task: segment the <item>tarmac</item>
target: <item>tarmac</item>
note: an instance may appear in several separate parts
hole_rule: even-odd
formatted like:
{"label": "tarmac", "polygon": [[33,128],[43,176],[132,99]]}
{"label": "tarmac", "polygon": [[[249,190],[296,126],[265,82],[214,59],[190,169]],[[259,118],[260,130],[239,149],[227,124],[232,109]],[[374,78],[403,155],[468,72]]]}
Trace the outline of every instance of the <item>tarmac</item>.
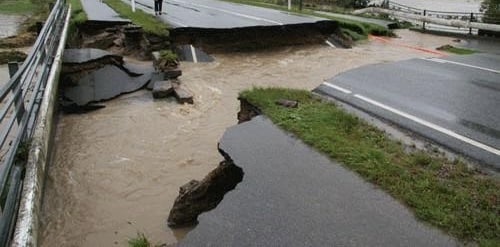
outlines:
{"label": "tarmac", "polygon": [[177,246],[456,246],[460,244],[454,239],[427,225],[417,221],[410,211],[387,194],[337,163],[332,161],[274,125],[271,121],[261,115],[252,120],[230,128],[225,133],[220,142],[220,148],[229,154],[235,164],[243,169],[244,177],[234,190],[229,192],[215,209],[199,216],[199,223]]}
{"label": "tarmac", "polygon": [[500,113],[497,109],[500,99],[498,82],[500,81],[500,56],[486,53],[479,53],[472,55],[461,56],[457,55],[438,58],[420,59],[414,59],[397,62],[365,66],[342,73],[320,85],[314,92],[340,100],[418,134],[432,141],[440,144],[460,154],[470,157],[495,169],[500,169]]}
{"label": "tarmac", "polygon": [[99,0],[82,0],[80,1],[87,16],[87,20],[91,22],[111,22],[126,23],[130,23],[131,21],[127,19],[120,17],[118,13],[116,13],[113,9],[103,2]]}

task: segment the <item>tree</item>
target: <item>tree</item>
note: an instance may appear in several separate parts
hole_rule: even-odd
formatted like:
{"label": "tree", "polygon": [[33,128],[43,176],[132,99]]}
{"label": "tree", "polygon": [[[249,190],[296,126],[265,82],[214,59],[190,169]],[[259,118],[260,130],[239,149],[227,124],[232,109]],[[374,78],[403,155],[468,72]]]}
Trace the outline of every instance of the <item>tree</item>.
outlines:
{"label": "tree", "polygon": [[483,0],[482,4],[481,5],[480,11],[484,13],[483,22],[495,24],[500,24],[500,0]]}

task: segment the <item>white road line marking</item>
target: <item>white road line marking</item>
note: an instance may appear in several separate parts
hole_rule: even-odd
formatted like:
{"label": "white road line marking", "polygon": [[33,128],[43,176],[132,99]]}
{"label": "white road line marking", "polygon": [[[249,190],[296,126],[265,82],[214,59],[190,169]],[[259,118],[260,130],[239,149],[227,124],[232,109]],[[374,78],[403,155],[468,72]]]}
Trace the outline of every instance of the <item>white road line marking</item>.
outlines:
{"label": "white road line marking", "polygon": [[430,61],[438,63],[443,63],[443,64],[447,62],[444,60],[432,58],[420,58],[423,60]]}
{"label": "white road line marking", "polygon": [[434,62],[443,63],[449,63],[462,66],[478,69],[491,72],[500,74],[500,71],[498,70],[491,69],[473,65],[457,62],[447,60],[443,59],[436,58],[433,58],[429,59],[424,59],[426,60]]}
{"label": "white road line marking", "polygon": [[500,150],[494,148],[474,140],[465,136],[463,136],[455,132],[442,127],[412,115],[401,111],[371,99],[355,93],[354,97],[355,97],[369,103],[396,114],[413,121],[442,133],[455,138],[479,148],[491,153],[498,155],[500,155]]}
{"label": "white road line marking", "polygon": [[337,86],[325,81],[326,82],[323,82],[324,85],[337,90],[342,92],[346,94],[350,94],[353,92],[349,90],[341,87],[339,86]]}
{"label": "white road line marking", "polygon": [[336,48],[335,45],[332,44],[329,40],[325,40],[325,43],[331,47],[334,48]]}
{"label": "white road line marking", "polygon": [[192,45],[190,45],[191,53],[192,53],[193,61],[194,63],[198,63],[198,61],[195,49]]}
{"label": "white road line marking", "polygon": [[253,16],[235,12],[230,11],[222,9],[193,3],[181,1],[173,0],[173,1],[181,3],[187,4],[213,10],[222,12],[238,16],[250,19],[272,23],[280,25],[284,25],[284,23],[279,22],[264,18]]}

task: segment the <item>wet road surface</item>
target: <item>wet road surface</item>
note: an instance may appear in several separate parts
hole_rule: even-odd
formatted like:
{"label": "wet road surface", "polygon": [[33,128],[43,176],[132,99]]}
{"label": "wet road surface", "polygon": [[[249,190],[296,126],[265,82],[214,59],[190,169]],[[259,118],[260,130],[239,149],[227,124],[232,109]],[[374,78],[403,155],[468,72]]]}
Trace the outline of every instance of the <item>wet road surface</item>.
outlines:
{"label": "wet road surface", "polygon": [[[163,2],[163,10],[164,14],[158,17],[175,27],[221,28],[230,28],[256,26],[284,25],[287,24],[310,23],[325,19],[289,13],[277,10],[246,5],[214,0],[167,0]],[[143,6],[148,6],[147,12],[153,13],[153,0],[137,0],[136,2]]]}
{"label": "wet road surface", "polygon": [[82,6],[87,16],[87,21],[105,22],[128,23],[130,23],[130,20],[122,18],[110,7],[101,0],[81,0]]}
{"label": "wet road surface", "polygon": [[239,183],[235,189],[229,192],[215,209],[200,215],[198,226],[185,237],[177,246],[363,246],[457,246],[457,242],[439,231],[416,220],[409,210],[385,193],[347,169],[333,162],[282,130],[264,117],[259,116],[248,122],[229,128],[221,139],[220,146],[244,172],[243,181]]}
{"label": "wet road surface", "polygon": [[328,80],[314,91],[341,100],[396,123],[406,128],[414,131],[434,141],[473,158],[491,165],[496,169],[500,169],[500,112],[497,108],[500,104],[500,56],[480,53],[475,55],[461,56],[454,56],[425,59],[415,59],[399,62],[367,66],[346,72]]}

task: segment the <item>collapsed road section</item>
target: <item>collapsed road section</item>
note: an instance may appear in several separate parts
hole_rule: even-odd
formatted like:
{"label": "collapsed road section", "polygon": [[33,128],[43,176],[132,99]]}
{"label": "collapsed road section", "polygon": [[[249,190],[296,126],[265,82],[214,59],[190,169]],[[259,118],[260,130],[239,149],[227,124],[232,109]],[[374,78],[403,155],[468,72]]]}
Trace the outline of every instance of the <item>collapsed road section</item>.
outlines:
{"label": "collapsed road section", "polygon": [[[230,128],[226,131],[221,140],[219,146],[244,172],[243,180],[231,191],[226,194],[216,209],[198,216],[199,224],[176,246],[267,246],[271,244],[275,246],[399,246],[407,244],[418,246],[456,246],[457,242],[439,231],[416,220],[410,211],[388,195],[360,178],[352,172],[328,159],[277,127],[265,117],[257,116],[251,120]],[[195,204],[201,200],[192,200]]]}
{"label": "collapsed road section", "polygon": [[342,46],[350,46],[350,42],[341,35],[337,22],[324,20],[311,23],[306,23],[283,25],[262,26],[227,28],[226,29],[214,28],[206,28],[184,27],[171,30],[171,38],[174,44],[179,45],[192,44],[197,47],[201,47],[206,51],[210,52],[252,50],[271,47],[292,45],[315,44],[325,43],[326,39],[331,43]]}
{"label": "collapsed road section", "polygon": [[[209,52],[250,50],[288,45],[296,45],[316,43],[323,43],[327,40],[334,46],[349,47],[351,42],[343,36],[339,30],[337,22],[321,18],[265,8],[232,3],[221,1],[207,0],[185,1],[172,0],[164,2],[164,14],[157,17],[172,27],[170,34],[173,45],[191,45],[202,48]],[[147,12],[152,12],[153,6],[153,1],[140,0],[136,2],[138,6]]]}

